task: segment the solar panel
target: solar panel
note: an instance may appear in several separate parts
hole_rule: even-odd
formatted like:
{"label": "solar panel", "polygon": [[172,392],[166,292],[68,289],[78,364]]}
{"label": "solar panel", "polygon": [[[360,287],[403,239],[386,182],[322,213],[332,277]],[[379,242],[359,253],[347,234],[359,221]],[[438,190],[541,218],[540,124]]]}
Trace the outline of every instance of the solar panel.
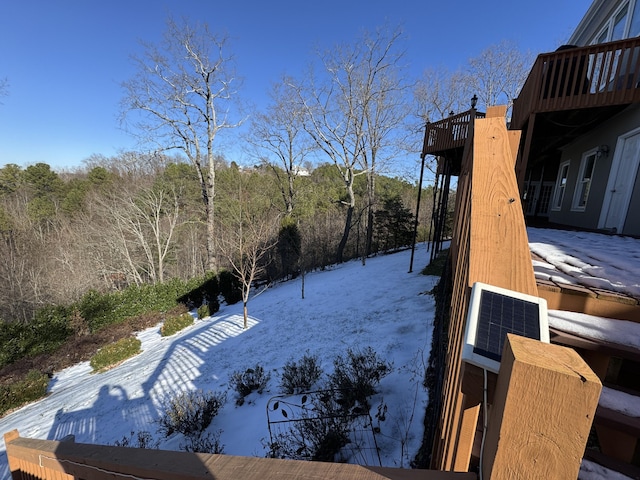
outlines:
{"label": "solar panel", "polygon": [[467,320],[467,328],[463,353],[463,360],[494,372],[498,372],[504,345],[508,333],[538,340],[549,343],[549,338],[546,301],[541,298],[477,282],[473,285]]}

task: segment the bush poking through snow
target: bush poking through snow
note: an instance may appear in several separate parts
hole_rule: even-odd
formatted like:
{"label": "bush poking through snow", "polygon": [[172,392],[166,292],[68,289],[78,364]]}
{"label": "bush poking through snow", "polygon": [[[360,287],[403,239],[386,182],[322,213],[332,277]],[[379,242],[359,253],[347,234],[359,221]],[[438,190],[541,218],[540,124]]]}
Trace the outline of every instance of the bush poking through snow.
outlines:
{"label": "bush poking through snow", "polygon": [[163,407],[161,416],[157,421],[159,425],[159,432],[167,438],[176,432],[180,433],[187,437],[198,437],[211,423],[211,422],[226,402],[226,393],[214,392],[205,393],[201,390],[180,393],[169,399]]}
{"label": "bush poking through snow", "polygon": [[392,372],[392,365],[379,358],[377,354],[370,346],[361,351],[347,349],[347,359],[339,355],[334,359],[334,371],[329,377],[330,387],[339,391],[337,401],[347,413],[356,407],[366,411],[371,409],[367,398],[376,393],[380,380]]}
{"label": "bush poking through snow", "polygon": [[123,338],[114,343],[107,345],[99,350],[90,360],[90,364],[94,372],[102,372],[141,352],[141,341],[135,337],[132,336]]}
{"label": "bush poking through snow", "polygon": [[243,372],[235,371],[232,375],[230,381],[231,387],[237,392],[236,405],[239,406],[244,405],[245,397],[255,391],[262,394],[270,379],[270,373],[265,373],[263,367],[258,364],[253,368],[249,368]]}
{"label": "bush poking through snow", "polygon": [[321,377],[323,373],[323,371],[319,364],[319,360],[317,355],[313,355],[305,354],[298,363],[290,359],[284,366],[281,375],[281,380],[280,387],[282,392],[286,394],[295,394],[305,392],[311,390]]}
{"label": "bush poking through snow", "polygon": [[197,313],[198,319],[202,319],[210,316],[210,309],[208,304],[203,304],[197,309]]}
{"label": "bush poking through snow", "polygon": [[194,323],[193,317],[188,313],[184,313],[176,316],[171,316],[166,318],[161,328],[161,336],[165,337],[170,336],[190,326]]}
{"label": "bush poking through snow", "polygon": [[142,431],[136,432],[132,431],[129,436],[124,436],[120,441],[116,440],[114,444],[115,446],[124,447],[134,448],[151,449],[158,449],[159,445],[159,440],[154,440],[152,434],[147,431]]}
{"label": "bush poking through snow", "polygon": [[205,435],[194,435],[186,437],[187,443],[185,444],[180,444],[179,449],[188,452],[197,453],[220,454],[224,453],[224,445],[220,443],[221,430],[214,433],[208,433]]}

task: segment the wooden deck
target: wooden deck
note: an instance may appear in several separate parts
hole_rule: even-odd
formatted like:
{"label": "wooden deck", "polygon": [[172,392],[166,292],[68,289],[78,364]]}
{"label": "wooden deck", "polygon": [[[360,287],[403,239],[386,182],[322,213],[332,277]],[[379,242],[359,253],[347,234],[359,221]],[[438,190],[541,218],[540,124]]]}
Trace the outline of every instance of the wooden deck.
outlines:
{"label": "wooden deck", "polygon": [[607,107],[624,106],[640,101],[640,37],[577,48],[564,49],[555,52],[542,54],[538,56],[522,89],[514,104],[510,128],[523,130],[531,115],[542,113],[594,109]]}
{"label": "wooden deck", "polygon": [[513,106],[510,128],[523,131],[516,169],[519,184],[522,189],[527,168],[534,163],[557,160],[558,149],[600,125],[629,106],[640,101],[640,37],[577,48],[564,49],[538,56],[522,89]]}

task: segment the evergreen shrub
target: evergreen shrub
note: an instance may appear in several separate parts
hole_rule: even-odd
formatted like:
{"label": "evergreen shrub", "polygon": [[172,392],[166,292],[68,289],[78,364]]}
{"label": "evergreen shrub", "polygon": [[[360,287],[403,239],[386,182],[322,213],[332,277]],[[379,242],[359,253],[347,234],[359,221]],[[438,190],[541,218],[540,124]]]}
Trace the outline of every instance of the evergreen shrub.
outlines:
{"label": "evergreen shrub", "polygon": [[99,350],[90,360],[90,364],[94,372],[101,372],[141,352],[141,341],[135,337],[126,337],[114,343],[107,345]]}
{"label": "evergreen shrub", "polygon": [[202,319],[207,317],[210,316],[209,304],[202,304],[197,310],[197,315],[199,319]]}
{"label": "evergreen shrub", "polygon": [[0,385],[0,416],[4,415],[8,411],[44,397],[46,394],[49,379],[48,375],[37,370],[32,370],[27,373],[25,377],[9,385]]}
{"label": "evergreen shrub", "polygon": [[170,336],[194,324],[194,320],[190,313],[187,312],[180,315],[168,316],[165,320],[160,330],[163,337]]}

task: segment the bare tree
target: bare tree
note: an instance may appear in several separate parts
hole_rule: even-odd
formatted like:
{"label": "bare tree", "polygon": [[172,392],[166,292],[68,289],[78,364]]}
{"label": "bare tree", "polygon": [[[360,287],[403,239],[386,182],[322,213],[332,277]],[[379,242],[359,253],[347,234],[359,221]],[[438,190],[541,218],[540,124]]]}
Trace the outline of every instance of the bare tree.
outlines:
{"label": "bare tree", "polygon": [[144,44],[144,55],[134,58],[138,69],[137,74],[123,85],[125,96],[122,103],[124,116],[129,122],[129,127],[146,141],[154,143],[161,150],[178,149],[188,158],[198,175],[207,217],[207,246],[208,268],[215,271],[216,239],[214,201],[216,194],[216,168],[214,142],[221,130],[238,126],[240,122],[231,122],[228,114],[231,101],[235,93],[232,87],[235,81],[231,58],[224,55],[227,39],[213,34],[205,23],[192,26],[187,23],[178,24],[170,19],[163,42],[159,45]]}
{"label": "bare tree", "polygon": [[265,113],[258,113],[253,117],[249,142],[258,148],[267,152],[270,157],[262,157],[262,161],[270,167],[275,176],[284,204],[286,215],[291,217],[298,194],[296,180],[302,171],[304,162],[313,147],[308,140],[303,128],[303,119],[304,111],[297,100],[292,86],[293,82],[290,78],[284,77],[281,83],[274,84],[271,93],[271,102]]}
{"label": "bare tree", "polygon": [[376,177],[385,163],[397,153],[399,137],[393,134],[403,125],[408,114],[407,103],[405,96],[408,86],[402,82],[402,69],[400,64],[403,54],[395,51],[395,46],[401,36],[400,30],[389,32],[385,30],[378,30],[374,36],[365,34],[363,41],[357,44],[363,48],[353,60],[360,58],[359,73],[356,79],[355,91],[360,92],[360,102],[363,107],[365,139],[361,165],[367,176],[367,203],[366,242],[363,260],[371,254],[375,211],[377,206],[376,189]]}
{"label": "bare tree", "polygon": [[341,202],[347,207],[344,229],[336,254],[336,262],[341,263],[351,229],[356,201],[354,190],[354,180],[357,175],[369,175],[368,188],[372,189],[368,201],[373,209],[376,166],[380,152],[401,114],[399,95],[402,89],[398,73],[400,54],[396,54],[393,47],[401,35],[397,30],[389,34],[384,30],[378,30],[374,36],[366,34],[351,46],[339,46],[320,55],[327,79],[316,84],[312,73],[310,84],[297,90],[305,109],[305,128],[320,149],[327,154],[340,173],[346,192],[346,199]]}
{"label": "bare tree", "polygon": [[101,270],[106,277],[124,272],[128,281],[139,285],[148,282],[164,282],[165,262],[174,244],[174,235],[180,216],[178,196],[175,191],[159,189],[152,186],[142,187],[135,185],[121,185],[119,189],[102,196],[97,196],[92,200],[94,212],[104,221],[92,223],[87,227],[93,232],[90,237],[103,244],[101,248],[95,252],[103,258]]}
{"label": "bare tree", "polygon": [[468,99],[475,94],[479,97],[479,105],[490,106],[504,103],[509,109],[524,83],[533,62],[532,54],[519,51],[515,42],[505,41],[489,46],[476,57],[469,60],[465,75],[464,83],[467,88]]}
{"label": "bare tree", "polygon": [[244,328],[248,327],[248,303],[251,290],[255,280],[265,273],[267,265],[265,261],[269,252],[277,242],[277,230],[280,219],[279,215],[268,197],[254,182],[250,190],[250,186],[252,178],[251,174],[237,172],[234,185],[229,185],[230,189],[224,203],[224,212],[218,216],[223,234],[220,239],[220,248],[225,258],[241,282],[243,306]]}
{"label": "bare tree", "polygon": [[415,84],[413,95],[413,101],[415,108],[414,117],[418,119],[418,129],[420,133],[424,134],[424,125],[428,122],[437,121],[448,116],[452,112],[456,113],[469,109],[469,98],[467,98],[467,88],[464,84],[462,72],[451,72],[444,68],[440,69],[427,68],[423,73],[421,77]]}

